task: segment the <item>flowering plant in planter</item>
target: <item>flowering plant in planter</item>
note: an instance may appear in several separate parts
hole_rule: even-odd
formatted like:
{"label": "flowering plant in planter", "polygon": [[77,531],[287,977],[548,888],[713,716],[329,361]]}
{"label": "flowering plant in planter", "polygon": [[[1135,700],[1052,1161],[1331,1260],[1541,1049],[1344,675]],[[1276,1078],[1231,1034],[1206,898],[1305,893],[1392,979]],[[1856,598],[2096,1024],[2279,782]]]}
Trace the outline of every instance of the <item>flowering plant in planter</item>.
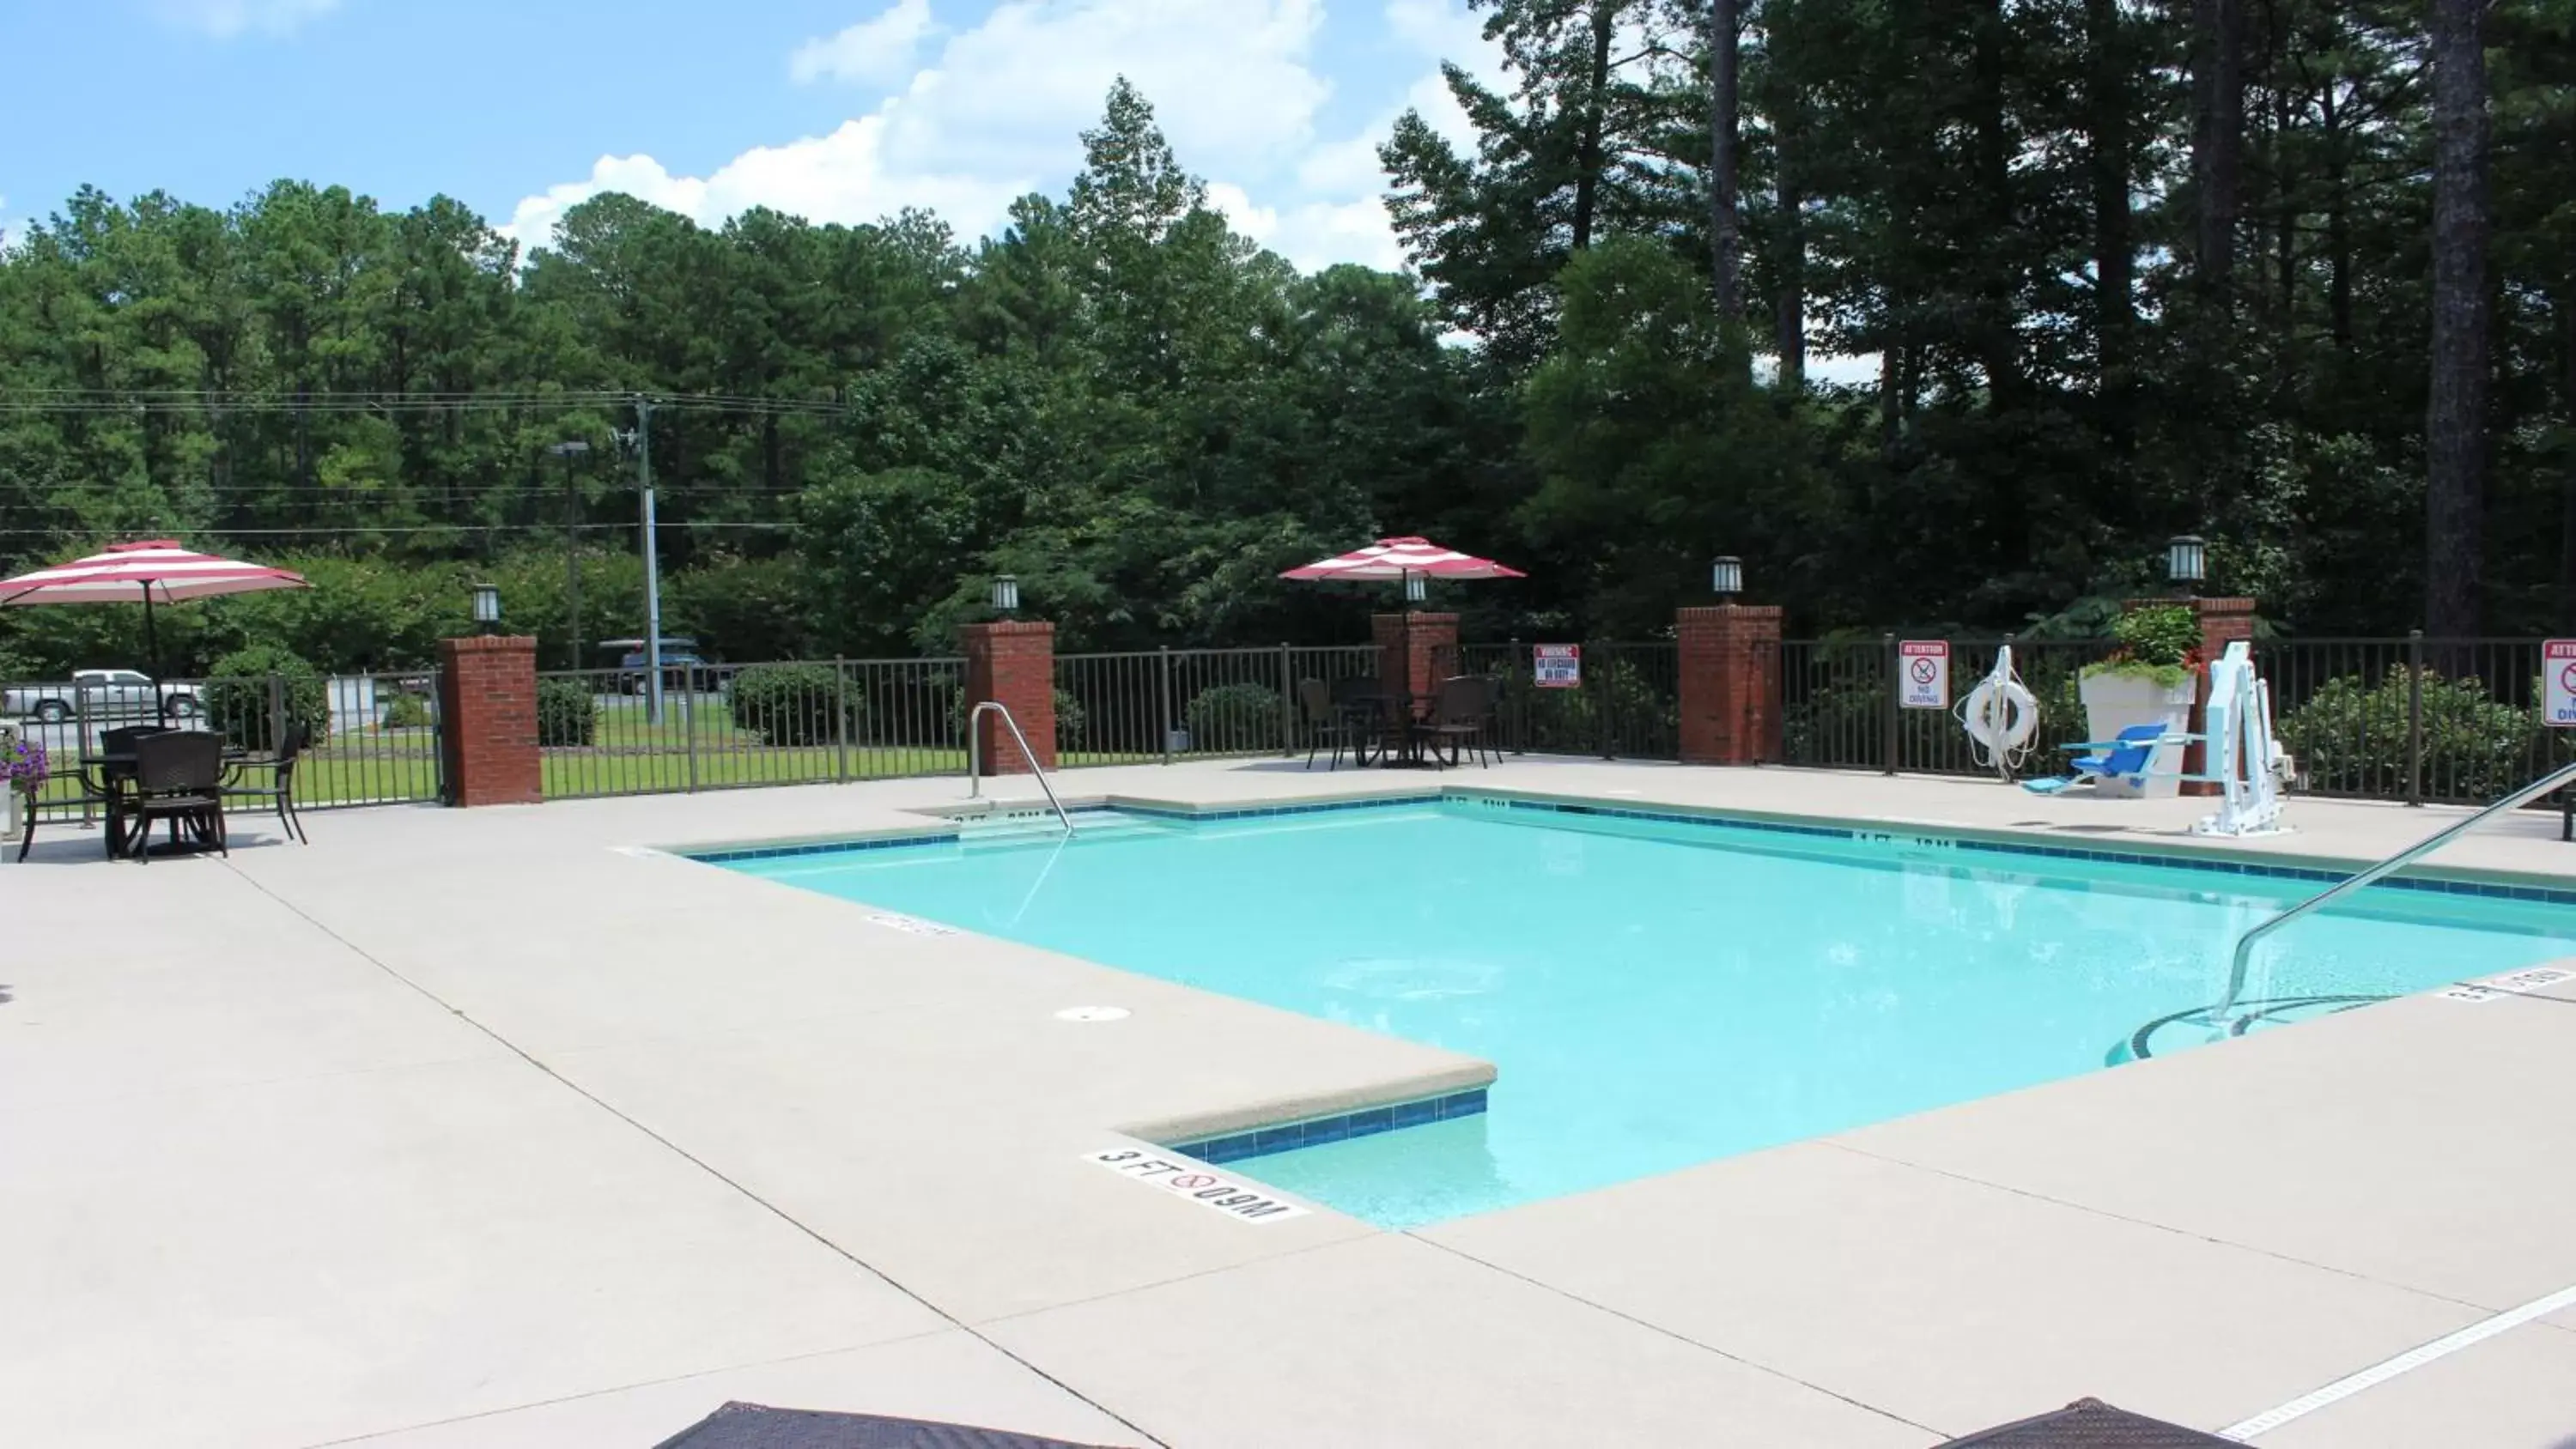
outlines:
{"label": "flowering plant in planter", "polygon": [[2195,611],[2184,605],[2154,605],[2125,612],[2112,626],[2119,647],[2111,657],[2085,667],[2078,682],[2090,741],[2114,741],[2125,731],[2143,725],[2156,726],[2172,743],[2157,745],[2143,774],[2097,780],[2098,794],[2122,797],[2169,797],[2178,791],[2183,746],[2177,739],[2190,729],[2202,639]]}
{"label": "flowering plant in planter", "polygon": [[2199,623],[2193,609],[2178,605],[2159,605],[2127,611],[2111,626],[2119,646],[2109,657],[2084,667],[2083,677],[2111,676],[2148,679],[2168,689],[2178,688],[2192,677],[2202,662],[2202,641]]}
{"label": "flowering plant in planter", "polygon": [[22,794],[33,796],[49,776],[49,758],[42,742],[17,736],[12,732],[0,728],[0,782]]}

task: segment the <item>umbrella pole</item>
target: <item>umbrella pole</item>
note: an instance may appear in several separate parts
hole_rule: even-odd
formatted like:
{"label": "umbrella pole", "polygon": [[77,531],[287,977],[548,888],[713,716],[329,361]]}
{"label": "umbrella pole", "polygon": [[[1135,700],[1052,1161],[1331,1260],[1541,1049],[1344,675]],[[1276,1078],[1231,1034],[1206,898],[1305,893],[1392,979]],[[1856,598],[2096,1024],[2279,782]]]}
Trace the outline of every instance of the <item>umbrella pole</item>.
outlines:
{"label": "umbrella pole", "polygon": [[161,687],[161,675],[163,664],[158,651],[157,630],[150,585],[148,581],[141,585],[147,637],[146,661],[152,679],[156,723],[164,727],[168,725],[166,695]]}

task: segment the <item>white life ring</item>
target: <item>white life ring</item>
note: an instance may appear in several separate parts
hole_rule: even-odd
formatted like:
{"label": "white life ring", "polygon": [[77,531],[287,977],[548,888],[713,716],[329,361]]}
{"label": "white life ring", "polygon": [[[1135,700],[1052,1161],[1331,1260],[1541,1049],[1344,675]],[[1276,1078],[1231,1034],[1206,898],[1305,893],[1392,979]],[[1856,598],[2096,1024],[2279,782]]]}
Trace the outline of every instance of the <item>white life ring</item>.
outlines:
{"label": "white life ring", "polygon": [[1976,686],[1962,703],[1961,718],[1968,735],[1991,757],[2019,754],[2035,734],[2039,723],[2036,698],[2017,679],[1989,677]]}

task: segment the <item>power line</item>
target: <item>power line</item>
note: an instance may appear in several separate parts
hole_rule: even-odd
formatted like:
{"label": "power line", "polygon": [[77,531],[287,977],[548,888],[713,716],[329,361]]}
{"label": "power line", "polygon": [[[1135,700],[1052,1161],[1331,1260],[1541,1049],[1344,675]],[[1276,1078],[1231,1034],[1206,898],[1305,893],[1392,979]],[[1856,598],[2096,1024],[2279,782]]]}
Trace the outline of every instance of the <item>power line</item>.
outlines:
{"label": "power line", "polygon": [[[537,533],[559,537],[568,527],[562,524],[505,524],[457,523],[420,525],[318,525],[280,528],[178,527],[157,524],[128,526],[112,530],[118,532],[158,531],[228,537],[254,537],[439,534]],[[715,529],[761,531],[791,530],[798,525],[786,522],[742,521],[705,521],[664,525],[684,530]],[[46,529],[0,529],[0,536],[53,537],[84,531],[76,528]],[[599,523],[572,526],[584,531],[636,531],[637,523]]]}
{"label": "power line", "polygon": [[[633,404],[637,394],[605,391],[435,393],[366,391],[283,393],[236,393],[211,390],[122,390],[54,388],[14,388],[0,391],[0,413],[108,416],[222,411],[303,414],[368,414],[621,409]],[[731,394],[647,394],[642,394],[654,407],[758,415],[847,415],[855,410],[848,402],[821,398],[765,397]]]}

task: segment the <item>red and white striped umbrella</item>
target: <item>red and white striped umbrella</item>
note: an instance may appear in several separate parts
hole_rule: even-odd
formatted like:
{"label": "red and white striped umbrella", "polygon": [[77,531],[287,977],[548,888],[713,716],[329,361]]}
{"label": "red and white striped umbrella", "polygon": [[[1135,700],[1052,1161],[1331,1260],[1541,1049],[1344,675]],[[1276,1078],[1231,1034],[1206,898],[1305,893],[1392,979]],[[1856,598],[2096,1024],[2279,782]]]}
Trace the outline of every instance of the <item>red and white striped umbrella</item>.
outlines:
{"label": "red and white striped umbrella", "polygon": [[13,606],[141,602],[144,606],[148,666],[157,673],[160,664],[153,604],[249,592],[310,587],[301,575],[285,570],[191,552],[172,540],[151,540],[112,545],[102,552],[0,581],[0,606]]}
{"label": "red and white striped umbrella", "polygon": [[0,606],[99,603],[168,603],[213,596],[309,586],[303,577],[290,571],[192,552],[167,539],[111,545],[100,553],[0,581]]}
{"label": "red and white striped umbrella", "polygon": [[1420,537],[1388,537],[1356,551],[1285,571],[1280,577],[1304,580],[1342,579],[1365,580],[1398,580],[1413,574],[1432,578],[1481,579],[1526,577],[1522,572],[1489,560],[1447,548]]}

